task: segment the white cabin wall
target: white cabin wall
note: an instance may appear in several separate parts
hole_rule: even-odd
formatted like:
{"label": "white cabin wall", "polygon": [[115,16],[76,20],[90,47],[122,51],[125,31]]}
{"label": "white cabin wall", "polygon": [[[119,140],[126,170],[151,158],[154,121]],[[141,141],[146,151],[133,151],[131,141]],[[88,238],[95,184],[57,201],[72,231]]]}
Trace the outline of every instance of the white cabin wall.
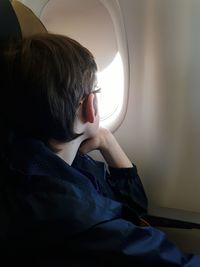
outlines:
{"label": "white cabin wall", "polygon": [[126,117],[122,124],[115,133],[115,135],[129,156],[137,165],[150,201],[151,206],[167,207],[196,212],[200,212],[199,202],[200,198],[200,171],[198,167],[200,152],[200,121],[198,117],[200,109],[199,101],[200,97],[200,35],[199,31],[200,19],[200,2],[196,0],[189,1],[185,0],[118,0],[123,13],[128,42],[130,66],[130,84],[129,99]]}

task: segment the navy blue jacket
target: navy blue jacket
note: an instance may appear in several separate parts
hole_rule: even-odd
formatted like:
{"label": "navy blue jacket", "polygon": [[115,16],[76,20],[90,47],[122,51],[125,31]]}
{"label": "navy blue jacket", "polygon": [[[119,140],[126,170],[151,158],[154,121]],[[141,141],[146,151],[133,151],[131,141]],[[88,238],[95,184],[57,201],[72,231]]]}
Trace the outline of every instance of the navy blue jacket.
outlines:
{"label": "navy blue jacket", "polygon": [[86,155],[77,155],[71,167],[50,150],[39,140],[27,139],[16,143],[11,150],[8,159],[1,163],[0,198],[0,240],[1,251],[7,261],[15,261],[26,266],[133,266],[175,266],[200,267],[200,256],[188,255],[182,253],[171,243],[167,240],[165,234],[150,226],[140,227],[140,219],[147,211],[147,200],[136,167],[124,169],[118,169],[110,168],[108,173],[103,163],[95,161]]}

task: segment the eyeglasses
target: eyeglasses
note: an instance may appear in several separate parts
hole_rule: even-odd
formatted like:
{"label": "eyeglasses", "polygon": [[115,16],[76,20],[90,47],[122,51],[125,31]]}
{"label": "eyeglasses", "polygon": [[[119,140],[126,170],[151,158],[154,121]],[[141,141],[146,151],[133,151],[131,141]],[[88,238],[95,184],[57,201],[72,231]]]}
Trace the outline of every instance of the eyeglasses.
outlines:
{"label": "eyeglasses", "polygon": [[92,91],[88,94],[84,96],[83,97],[80,102],[79,105],[80,105],[84,102],[88,95],[93,94],[101,93],[101,88],[96,86],[95,89],[96,87],[96,89]]}
{"label": "eyeglasses", "polygon": [[92,91],[91,92],[91,93],[96,94],[97,93],[101,93],[101,89],[102,90],[100,87],[96,87],[96,89]]}

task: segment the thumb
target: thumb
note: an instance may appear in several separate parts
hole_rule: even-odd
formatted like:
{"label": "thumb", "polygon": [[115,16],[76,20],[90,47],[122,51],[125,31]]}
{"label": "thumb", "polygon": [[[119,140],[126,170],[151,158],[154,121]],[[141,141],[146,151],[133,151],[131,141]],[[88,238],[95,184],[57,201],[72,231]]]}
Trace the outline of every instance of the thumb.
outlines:
{"label": "thumb", "polygon": [[79,148],[79,152],[83,153],[81,154],[86,154],[92,150],[91,145],[90,145],[88,140],[87,140],[83,142],[82,142]]}
{"label": "thumb", "polygon": [[90,153],[89,152],[94,150],[98,148],[98,141],[94,138],[90,138],[92,139],[88,139],[82,142],[79,148],[79,151],[84,154]]}

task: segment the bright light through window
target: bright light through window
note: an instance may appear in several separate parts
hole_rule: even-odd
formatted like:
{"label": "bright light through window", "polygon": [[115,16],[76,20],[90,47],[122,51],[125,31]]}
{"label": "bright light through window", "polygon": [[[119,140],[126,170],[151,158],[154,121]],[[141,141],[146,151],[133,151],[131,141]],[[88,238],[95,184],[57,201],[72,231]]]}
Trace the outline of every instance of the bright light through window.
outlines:
{"label": "bright light through window", "polygon": [[101,95],[100,93],[99,95],[99,108],[101,123],[103,126],[105,125],[107,120],[112,120],[116,118],[121,110],[123,102],[124,79],[123,63],[119,52],[118,51],[115,57],[109,66],[108,66],[102,71],[97,74],[98,80],[98,84],[102,89]]}

